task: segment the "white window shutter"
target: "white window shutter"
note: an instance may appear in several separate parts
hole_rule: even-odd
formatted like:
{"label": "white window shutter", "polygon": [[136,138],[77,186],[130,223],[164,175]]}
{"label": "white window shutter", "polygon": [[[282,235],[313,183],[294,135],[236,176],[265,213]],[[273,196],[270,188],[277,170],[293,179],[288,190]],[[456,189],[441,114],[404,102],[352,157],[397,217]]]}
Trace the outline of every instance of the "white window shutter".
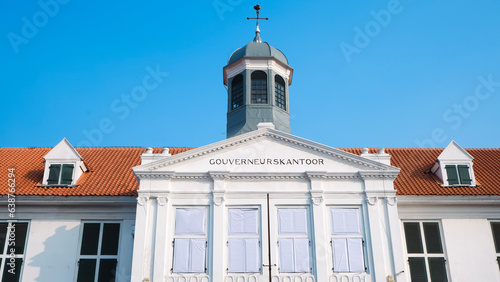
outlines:
{"label": "white window shutter", "polygon": [[299,235],[308,235],[307,226],[307,211],[305,208],[295,209],[288,209],[284,208],[282,209],[278,209],[278,214],[279,234],[282,235],[290,234]]}
{"label": "white window shutter", "polygon": [[258,209],[254,208],[254,209],[228,209],[229,217],[229,235],[258,235],[258,225],[259,221],[258,216]]}
{"label": "white window shutter", "polygon": [[190,267],[189,272],[198,273],[205,273],[205,261],[206,239],[190,239]]}
{"label": "white window shutter", "polygon": [[190,244],[189,239],[175,239],[174,244],[174,251],[173,272],[176,273],[185,273],[189,272],[189,262],[190,248]]}
{"label": "white window shutter", "polygon": [[365,270],[364,265],[363,250],[362,239],[360,238],[348,238],[347,240],[349,259],[349,266],[350,272],[364,272]]}
{"label": "white window shutter", "polygon": [[293,243],[293,239],[279,239],[279,243],[280,265],[280,272],[283,273],[290,273],[294,272],[294,266]]}
{"label": "white window shutter", "polygon": [[294,268],[294,272],[302,273],[303,272],[310,272],[309,257],[309,240],[304,238],[295,238],[294,241],[294,261],[295,259]]}
{"label": "white window shutter", "polygon": [[332,227],[332,234],[360,234],[359,209],[345,209],[335,208],[331,209]]}
{"label": "white window shutter", "polygon": [[349,266],[347,243],[347,239],[345,238],[332,238],[333,253],[334,271],[337,272],[348,272],[349,270]]}
{"label": "white window shutter", "polygon": [[189,208],[183,209],[179,208],[176,210],[175,233],[177,235],[206,235],[206,209],[202,208]]}

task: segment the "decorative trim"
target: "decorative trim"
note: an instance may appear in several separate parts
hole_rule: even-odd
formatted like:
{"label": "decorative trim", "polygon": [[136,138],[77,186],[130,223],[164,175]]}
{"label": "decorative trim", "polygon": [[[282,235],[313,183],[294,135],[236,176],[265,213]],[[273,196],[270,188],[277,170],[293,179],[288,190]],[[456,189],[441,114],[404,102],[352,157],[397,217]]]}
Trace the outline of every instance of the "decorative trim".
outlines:
{"label": "decorative trim", "polygon": [[164,206],[166,205],[168,201],[168,197],[159,197],[158,196],[157,201],[159,205],[160,206]]}
{"label": "decorative trim", "polygon": [[399,173],[399,171],[360,171],[359,174],[361,178],[365,180],[368,179],[395,179]]}
{"label": "decorative trim", "polygon": [[378,196],[374,196],[370,197],[367,196],[366,200],[369,205],[374,206],[378,201]]}
{"label": "decorative trim", "polygon": [[387,204],[391,206],[394,206],[397,202],[397,197],[393,196],[395,197],[386,197]]}
{"label": "decorative trim", "polygon": [[[166,159],[161,160],[142,166],[135,167],[147,170],[145,171],[134,171],[137,177],[142,177],[147,175],[146,171],[152,171],[170,165],[222,150],[228,148],[238,146],[259,138],[268,137],[276,139],[287,143],[331,156],[342,160],[347,161],[370,168],[374,169],[379,172],[386,174],[395,175],[399,174],[399,169],[383,164],[378,163],[337,149],[332,148],[306,140],[272,129],[267,128],[247,133],[247,137],[243,138],[240,136],[229,139],[210,145],[178,154]],[[231,140],[233,138],[238,140]]]}
{"label": "decorative trim", "polygon": [[310,192],[311,196],[311,199],[314,205],[319,205],[324,202],[323,192]]}
{"label": "decorative trim", "polygon": [[138,205],[143,206],[147,203],[148,199],[148,197],[138,197],[137,200]]}
{"label": "decorative trim", "polygon": [[306,171],[306,176],[311,180],[320,180],[326,178],[326,172],[320,172]]}
{"label": "decorative trim", "polygon": [[229,172],[225,171],[210,171],[208,172],[210,176],[213,180],[224,180],[228,178]]}
{"label": "decorative trim", "polygon": [[173,177],[174,173],[175,172],[168,171],[162,172],[164,171],[155,171],[149,170],[151,171],[141,171],[135,172],[136,177],[142,179],[165,179],[167,180]]}
{"label": "decorative trim", "polygon": [[218,206],[222,205],[222,204],[225,200],[224,193],[216,192],[214,192],[213,195],[213,201],[216,206]]}

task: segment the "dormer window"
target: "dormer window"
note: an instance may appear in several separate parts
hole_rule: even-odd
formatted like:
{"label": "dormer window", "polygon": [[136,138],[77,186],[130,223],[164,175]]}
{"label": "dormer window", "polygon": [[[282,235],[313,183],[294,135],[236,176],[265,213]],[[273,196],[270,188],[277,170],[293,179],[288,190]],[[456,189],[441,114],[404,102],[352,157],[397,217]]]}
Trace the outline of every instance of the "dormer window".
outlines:
{"label": "dormer window", "polygon": [[47,180],[47,184],[50,185],[71,185],[72,183],[73,178],[74,164],[52,164],[49,168],[49,176]]}
{"label": "dormer window", "polygon": [[83,173],[87,171],[87,169],[81,156],[69,142],[65,138],[44,156],[45,162],[45,166],[42,184],[44,186],[72,186],[76,185],[78,180]]}
{"label": "dormer window", "polygon": [[470,176],[469,169],[470,168],[466,165],[447,165],[445,166],[447,177],[448,185],[452,186],[455,185],[471,185],[472,180]]}
{"label": "dormer window", "polygon": [[443,186],[476,186],[476,182],[473,169],[473,157],[455,142],[451,141],[449,145],[444,149],[437,159],[437,161],[431,171],[433,173],[440,178]]}

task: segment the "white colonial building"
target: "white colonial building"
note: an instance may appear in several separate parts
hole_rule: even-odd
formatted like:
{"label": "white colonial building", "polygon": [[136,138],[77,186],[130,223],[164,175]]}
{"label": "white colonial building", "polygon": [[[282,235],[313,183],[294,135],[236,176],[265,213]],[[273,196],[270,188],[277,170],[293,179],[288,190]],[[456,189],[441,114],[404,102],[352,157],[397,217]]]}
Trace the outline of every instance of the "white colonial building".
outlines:
{"label": "white colonial building", "polygon": [[261,40],[258,28],[254,41],[235,51],[224,68],[224,82],[228,87],[227,139],[198,148],[93,147],[76,149],[65,139],[52,148],[0,148],[1,209],[0,214],[0,281],[75,282],[133,281],[138,282],[258,282],[308,282],[499,281],[500,233],[500,149],[463,149],[453,141],[444,149],[338,149],[310,141],[290,134],[289,92],[293,71],[282,52]]}

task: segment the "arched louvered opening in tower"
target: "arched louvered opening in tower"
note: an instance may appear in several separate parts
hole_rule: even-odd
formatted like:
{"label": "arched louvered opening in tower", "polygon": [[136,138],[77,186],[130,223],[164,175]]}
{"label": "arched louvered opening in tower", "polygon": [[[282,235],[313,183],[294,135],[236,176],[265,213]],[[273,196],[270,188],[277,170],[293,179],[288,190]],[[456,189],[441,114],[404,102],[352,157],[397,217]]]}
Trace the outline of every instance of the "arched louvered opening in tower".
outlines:
{"label": "arched louvered opening in tower", "polygon": [[275,75],[275,105],[280,108],[286,111],[286,92],[285,83],[284,79],[280,76],[279,75]]}
{"label": "arched louvered opening in tower", "polygon": [[254,71],[251,75],[251,103],[254,104],[267,104],[268,102],[267,83],[267,76],[265,72],[261,71]]}
{"label": "arched louvered opening in tower", "polygon": [[231,110],[233,110],[243,105],[243,78],[242,74],[239,74],[232,79],[231,84]]}

